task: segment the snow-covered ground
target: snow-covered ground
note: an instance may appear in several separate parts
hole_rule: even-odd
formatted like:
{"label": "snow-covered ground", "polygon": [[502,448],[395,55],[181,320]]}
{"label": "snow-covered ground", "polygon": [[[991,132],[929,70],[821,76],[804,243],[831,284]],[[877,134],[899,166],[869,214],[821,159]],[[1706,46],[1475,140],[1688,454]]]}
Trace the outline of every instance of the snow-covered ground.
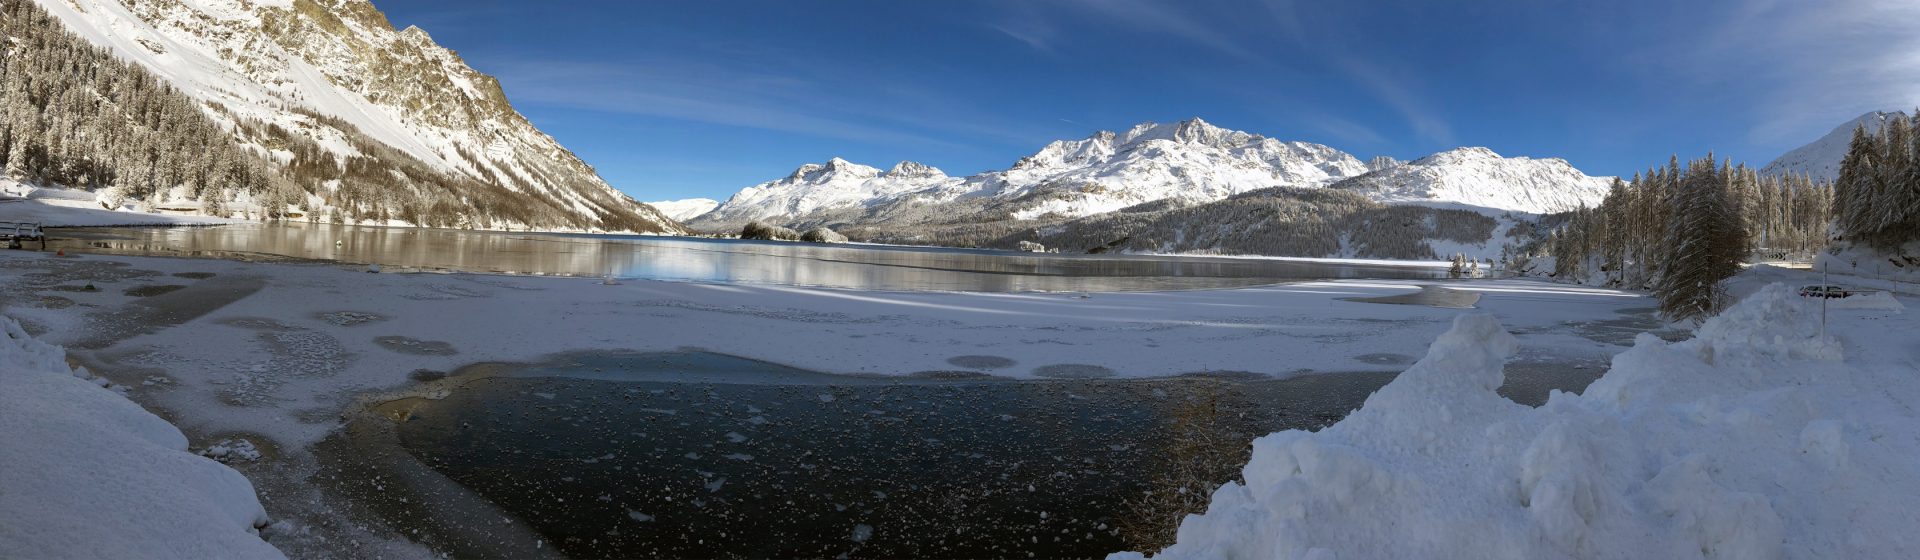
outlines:
{"label": "snow-covered ground", "polygon": [[178,212],[140,212],[129,209],[109,210],[102,207],[92,193],[76,190],[31,186],[0,177],[0,221],[39,223],[46,227],[71,227],[200,225],[242,223],[247,221]]}
{"label": "snow-covered ground", "polygon": [[13,319],[0,317],[0,426],[0,514],[0,556],[15,558],[274,558],[283,556],[254,532],[268,518],[249,481],[238,472],[210,459],[188,452],[188,439],[174,426],[137,405],[86,372],[69,366],[61,349],[33,339]]}
{"label": "snow-covered ground", "polygon": [[1824,327],[1818,302],[1795,296],[1790,284],[1760,285],[1771,280],[1807,281],[1805,272],[1763,268],[1735,280],[1733,290],[1749,298],[1698,329],[1695,339],[1671,344],[1643,334],[1584,395],[1556,394],[1540,409],[1518,405],[1497,396],[1502,363],[1519,348],[1505,316],[1462,315],[1420,361],[1346,419],[1320,432],[1285,431],[1258,439],[1242,484],[1229,483],[1215,493],[1207,513],[1186,518],[1175,544],[1154,558],[1911,558],[1920,555],[1920,507],[1911,499],[1920,493],[1920,348],[1913,340],[1912,300],[1888,298],[1828,306]]}

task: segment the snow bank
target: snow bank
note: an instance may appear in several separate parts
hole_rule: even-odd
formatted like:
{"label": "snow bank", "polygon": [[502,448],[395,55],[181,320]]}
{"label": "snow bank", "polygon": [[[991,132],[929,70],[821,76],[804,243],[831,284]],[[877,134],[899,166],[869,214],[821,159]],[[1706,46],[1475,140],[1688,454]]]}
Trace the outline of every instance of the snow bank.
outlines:
{"label": "snow bank", "polygon": [[268,519],[249,481],[239,473],[216,462],[187,452],[187,440],[177,428],[66,364],[63,349],[31,339],[11,317],[0,319],[0,435],[0,546],[0,556],[31,558],[279,558],[280,552],[257,537],[253,529]]}
{"label": "snow bank", "polygon": [[1890,293],[1882,291],[1854,295],[1850,297],[1828,300],[1829,309],[1859,309],[1882,310],[1899,312],[1904,310],[1904,306]]}
{"label": "snow bank", "polygon": [[[1173,545],[1155,558],[1887,558],[1920,556],[1920,507],[1910,499],[1920,493],[1920,439],[1914,436],[1920,380],[1910,364],[1895,359],[1845,363],[1839,338],[1820,335],[1818,310],[1783,285],[1772,285],[1699,328],[1696,339],[1670,344],[1644,333],[1583,396],[1557,392],[1539,409],[1518,405],[1496,395],[1503,361],[1515,351],[1515,341],[1489,315],[1464,315],[1434,343],[1427,356],[1344,420],[1319,432],[1285,431],[1257,439],[1242,484],[1230,483],[1216,491],[1207,513],[1186,518]],[[1904,342],[1856,316],[1854,337],[1875,357]],[[1131,551],[1112,558],[1141,558]]]}

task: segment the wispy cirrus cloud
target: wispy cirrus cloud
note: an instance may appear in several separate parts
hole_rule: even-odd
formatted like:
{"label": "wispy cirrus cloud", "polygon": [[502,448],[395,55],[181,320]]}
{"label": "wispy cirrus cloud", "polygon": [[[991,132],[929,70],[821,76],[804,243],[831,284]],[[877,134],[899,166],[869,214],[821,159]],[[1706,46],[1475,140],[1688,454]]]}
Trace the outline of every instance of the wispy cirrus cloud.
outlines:
{"label": "wispy cirrus cloud", "polygon": [[1839,0],[1828,2],[1808,2],[1789,0],[1760,0],[1744,4],[1705,25],[1702,42],[1665,45],[1679,64],[1667,69],[1679,78],[1712,87],[1741,83],[1760,89],[1757,122],[1749,136],[1756,142],[1797,141],[1825,132],[1833,124],[1872,110],[1911,109],[1920,103],[1920,22],[1920,4],[1907,0]]}
{"label": "wispy cirrus cloud", "polygon": [[906,85],[910,81],[874,79],[819,68],[790,65],[761,53],[749,53],[748,63],[732,64],[707,58],[655,58],[603,63],[510,58],[493,61],[488,70],[499,76],[515,101],[605,112],[716,124],[878,144],[908,145],[945,150],[977,148],[978,142],[1027,144],[1052,133],[1023,123],[1010,123],[957,97],[934,90]]}
{"label": "wispy cirrus cloud", "polygon": [[[1265,0],[1262,4],[1277,34],[1290,42],[1292,49],[1319,59],[1324,68],[1330,68],[1360,86],[1390,109],[1401,116],[1412,133],[1421,141],[1431,145],[1452,146],[1457,139],[1443,112],[1434,108],[1426,98],[1418,94],[1418,82],[1410,73],[1398,71],[1386,62],[1363,57],[1348,43],[1347,35],[1315,31],[1326,29],[1351,29],[1355,22],[1316,22],[1297,0]],[[1332,123],[1334,127],[1329,133],[1368,136],[1353,127]],[[1307,6],[1325,9],[1329,5],[1315,3]],[[1375,139],[1378,135],[1366,130]],[[1322,123],[1330,122],[1323,116]]]}
{"label": "wispy cirrus cloud", "polygon": [[1413,78],[1399,76],[1375,64],[1355,58],[1345,58],[1337,62],[1339,67],[1358,83],[1364,87],[1402,117],[1420,140],[1432,144],[1450,146],[1455,145],[1456,139],[1448,122],[1409,86]]}
{"label": "wispy cirrus cloud", "polygon": [[1186,41],[1246,61],[1260,61],[1263,57],[1255,50],[1237,40],[1235,34],[1195,14],[1184,3],[1155,0],[1062,0],[1053,2],[1020,2],[1011,4],[1014,8],[990,27],[1037,50],[1053,53],[1064,39],[1058,28],[1068,25],[1117,25],[1128,29]]}

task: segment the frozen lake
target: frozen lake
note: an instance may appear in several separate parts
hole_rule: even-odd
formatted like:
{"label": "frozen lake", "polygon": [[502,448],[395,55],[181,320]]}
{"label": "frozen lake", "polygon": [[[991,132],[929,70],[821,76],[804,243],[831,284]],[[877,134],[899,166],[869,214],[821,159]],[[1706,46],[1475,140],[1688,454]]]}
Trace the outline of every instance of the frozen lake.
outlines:
{"label": "frozen lake", "polygon": [[1039,292],[1106,292],[1228,288],[1317,279],[1426,279],[1444,277],[1444,268],[1230,258],[1129,255],[1043,254],[967,249],[745,241],[678,237],[582,235],[320,225],[291,223],[175,228],[69,228],[54,231],[48,250],[144,256],[188,256],[267,260],[323,260],[378,265],[398,269],[642,279],[822,287],[898,291]]}
{"label": "frozen lake", "polygon": [[[342,439],[321,446],[333,463],[322,475],[391,522],[454,555],[513,554],[514,540],[492,523],[468,523],[504,514],[523,522],[551,547],[572,558],[856,557],[860,558],[1098,557],[1122,549],[1165,546],[1187,491],[1203,495],[1239,473],[1252,437],[1282,429],[1317,429],[1337,421],[1396,375],[1387,371],[1337,373],[1275,380],[1218,372],[1142,380],[1021,381],[938,372],[899,378],[831,375],[713,353],[572,353],[538,364],[478,364],[431,381],[417,396],[377,402]],[[1550,389],[1579,392],[1598,374],[1563,368],[1510,368],[1509,397],[1536,406]],[[468,490],[499,509],[499,514],[443,506]],[[401,482],[423,480],[422,469],[436,471],[465,489]]]}

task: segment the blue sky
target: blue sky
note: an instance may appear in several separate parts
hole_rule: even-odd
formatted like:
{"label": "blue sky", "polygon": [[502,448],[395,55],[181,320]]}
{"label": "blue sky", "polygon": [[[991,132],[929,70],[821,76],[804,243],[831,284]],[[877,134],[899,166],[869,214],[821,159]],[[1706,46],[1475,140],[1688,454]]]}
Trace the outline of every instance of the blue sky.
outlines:
{"label": "blue sky", "polygon": [[1810,1],[1646,1],[1324,2],[1280,0],[704,1],[697,2],[377,0],[397,26],[418,25],[481,71],[497,76],[521,112],[592,164],[614,185],[642,200],[727,196],[742,187],[783,176],[799,165],[838,156],[883,168],[901,160],[921,161],[957,175],[1004,167],[1049,142],[1142,123],[1200,117],[1218,125],[1282,139],[1324,143],[1364,158],[1382,154],[1407,159],[1462,145],[1487,146],[1506,156],[1563,157],[1590,174],[1629,174],[1673,155],[1696,156],[1710,150],[1757,166],[1865,111],[1920,106],[1920,7],[1910,0]]}

